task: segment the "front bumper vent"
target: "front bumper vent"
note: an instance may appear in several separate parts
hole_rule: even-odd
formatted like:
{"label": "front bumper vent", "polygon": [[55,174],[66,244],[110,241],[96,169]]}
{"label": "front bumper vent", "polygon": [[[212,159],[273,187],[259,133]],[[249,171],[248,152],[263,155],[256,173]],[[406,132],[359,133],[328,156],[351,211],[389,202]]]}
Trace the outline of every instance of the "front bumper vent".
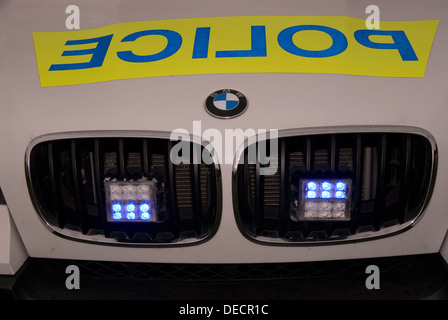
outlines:
{"label": "front bumper vent", "polygon": [[[248,238],[257,242],[276,244],[322,243],[364,239],[388,235],[402,231],[413,224],[422,212],[430,196],[436,165],[436,148],[432,137],[425,132],[417,131],[410,133],[381,131],[349,133],[326,133],[279,136],[277,150],[269,150],[270,143],[266,143],[271,158],[278,170],[274,175],[261,175],[260,171],[263,167],[259,160],[251,164],[248,155],[249,146],[241,154],[242,160],[237,166],[234,173],[236,198],[234,205],[240,229]],[[349,196],[351,200],[349,211],[350,217],[345,221],[304,221],[299,219],[297,200],[299,196],[301,179],[311,179],[332,179],[347,178],[353,181]]]}
{"label": "front bumper vent", "polygon": [[[172,164],[170,156],[171,149],[179,142],[161,138],[123,137],[107,137],[71,138],[45,140],[34,143],[28,154],[28,174],[30,189],[37,209],[47,226],[60,235],[81,240],[118,244],[168,245],[192,243],[205,240],[215,232],[219,222],[221,205],[219,196],[220,184],[219,167],[214,164],[208,165],[204,163]],[[157,208],[159,220],[153,223],[117,222],[108,222],[106,216],[104,180],[135,181],[142,178],[157,181]],[[190,142],[191,154],[193,154],[194,144]]]}

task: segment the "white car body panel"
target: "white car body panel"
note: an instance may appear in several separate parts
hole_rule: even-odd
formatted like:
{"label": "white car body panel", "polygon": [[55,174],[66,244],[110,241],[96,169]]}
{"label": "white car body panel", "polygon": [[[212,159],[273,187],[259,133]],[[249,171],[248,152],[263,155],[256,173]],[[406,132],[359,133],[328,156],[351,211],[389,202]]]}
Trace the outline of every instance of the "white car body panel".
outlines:
{"label": "white car body panel", "polygon": [[0,274],[7,275],[11,275],[17,272],[28,257],[28,255],[18,232],[13,222],[6,206],[0,206],[0,243],[2,244],[0,247]]}
{"label": "white car body panel", "polygon": [[[233,74],[177,76],[120,80],[72,86],[44,88],[40,86],[32,37],[32,31],[65,31],[65,9],[72,1],[46,1],[4,0],[0,5],[0,183],[10,211],[11,251],[15,246],[14,223],[29,257],[145,262],[210,263],[289,262],[348,259],[433,253],[440,251],[448,229],[448,215],[446,191],[448,187],[448,91],[446,85],[448,46],[448,3],[444,1],[387,1],[379,3],[382,20],[440,20],[424,78],[393,78],[319,74]],[[37,214],[29,195],[25,171],[25,153],[32,140],[42,135],[61,132],[108,130],[136,130],[169,132],[180,127],[192,132],[193,121],[201,120],[202,128],[233,129],[261,128],[279,130],[333,126],[398,125],[422,128],[432,134],[438,146],[438,164],[436,180],[431,199],[418,223],[408,231],[392,236],[369,241],[323,246],[268,246],[251,242],[241,234],[235,221],[232,196],[232,164],[222,164],[222,216],[218,231],[210,240],[199,245],[170,248],[151,248],[99,245],[65,239],[49,231]],[[294,1],[230,1],[224,4],[213,1],[131,1],[106,0],[91,1],[76,1],[81,11],[81,29],[97,28],[121,22],[238,15],[336,15],[366,18],[365,9],[370,3],[366,1],[306,1],[299,5]],[[210,116],[204,109],[204,101],[209,94],[221,88],[232,88],[242,92],[248,97],[249,107],[242,116],[229,120],[222,120]],[[24,260],[24,250],[8,263],[6,248],[0,247],[0,274],[17,271],[17,263]],[[8,224],[7,211],[1,206],[2,232]],[[447,243],[442,250],[443,256],[448,259]]]}

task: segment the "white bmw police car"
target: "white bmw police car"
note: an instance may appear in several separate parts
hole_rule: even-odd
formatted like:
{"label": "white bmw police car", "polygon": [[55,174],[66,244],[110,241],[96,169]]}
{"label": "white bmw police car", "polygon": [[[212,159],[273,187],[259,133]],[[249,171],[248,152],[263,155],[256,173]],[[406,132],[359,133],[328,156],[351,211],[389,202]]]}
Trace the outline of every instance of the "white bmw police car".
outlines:
{"label": "white bmw police car", "polygon": [[445,0],[415,1],[393,0],[372,5],[366,1],[226,1],[224,5],[209,1],[100,1],[3,0],[0,7],[0,298],[125,298],[129,295],[150,299],[207,299],[418,298],[447,298],[448,218],[446,191],[448,187],[448,100],[446,85],[448,46],[448,6]]}

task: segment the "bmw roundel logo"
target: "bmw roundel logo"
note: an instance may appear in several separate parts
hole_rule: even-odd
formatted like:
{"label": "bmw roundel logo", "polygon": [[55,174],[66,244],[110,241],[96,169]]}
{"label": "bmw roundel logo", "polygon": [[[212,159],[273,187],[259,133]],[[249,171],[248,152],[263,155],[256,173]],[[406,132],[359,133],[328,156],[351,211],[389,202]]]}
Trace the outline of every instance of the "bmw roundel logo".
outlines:
{"label": "bmw roundel logo", "polygon": [[205,107],[207,111],[213,116],[220,118],[232,118],[238,116],[244,112],[247,108],[247,100],[245,96],[241,92],[231,89],[223,89],[216,91],[209,95],[206,101]]}

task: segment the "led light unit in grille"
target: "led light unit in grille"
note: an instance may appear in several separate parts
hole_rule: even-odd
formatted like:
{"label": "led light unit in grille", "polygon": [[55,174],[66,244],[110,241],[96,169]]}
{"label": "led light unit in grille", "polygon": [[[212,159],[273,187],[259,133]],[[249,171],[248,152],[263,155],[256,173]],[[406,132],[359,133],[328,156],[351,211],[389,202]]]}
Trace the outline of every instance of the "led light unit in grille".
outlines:
{"label": "led light unit in grille", "polygon": [[298,215],[298,220],[313,221],[346,221],[350,220],[351,191],[352,181],[349,179],[300,179],[300,185]]}
{"label": "led light unit in grille", "polygon": [[132,181],[111,181],[105,181],[106,206],[107,216],[107,222],[157,222],[156,199],[156,183],[153,181],[144,180]]}

